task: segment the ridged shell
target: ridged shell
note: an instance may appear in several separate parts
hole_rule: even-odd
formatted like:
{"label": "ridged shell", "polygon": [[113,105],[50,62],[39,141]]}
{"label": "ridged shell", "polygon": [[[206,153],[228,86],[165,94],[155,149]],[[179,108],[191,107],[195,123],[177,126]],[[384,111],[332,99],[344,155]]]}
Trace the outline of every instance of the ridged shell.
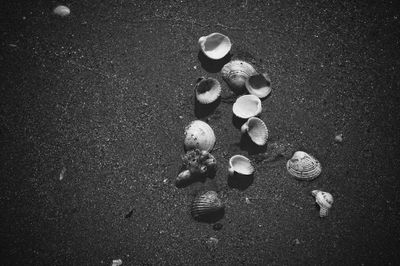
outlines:
{"label": "ridged shell", "polygon": [[312,194],[316,199],[316,203],[320,206],[320,216],[321,218],[327,216],[330,208],[331,208],[334,200],[333,201],[333,197],[330,193],[318,190],[314,190],[313,189]]}
{"label": "ridged shell", "polygon": [[253,166],[248,158],[242,155],[235,155],[231,157],[229,161],[229,174],[232,175],[236,172],[237,173],[243,175],[249,175],[253,174],[255,170]]}
{"label": "ridged shell", "polygon": [[198,149],[202,150],[211,151],[214,146],[216,139],[214,132],[210,126],[206,123],[200,120],[193,120],[185,129],[185,133],[184,146],[186,151],[194,149]]}
{"label": "ridged shell", "polygon": [[56,15],[64,17],[64,16],[68,16],[70,13],[70,9],[66,6],[60,5],[55,8],[54,7],[53,13]]}
{"label": "ridged shell", "polygon": [[268,137],[268,131],[267,127],[264,122],[260,119],[256,117],[250,117],[246,123],[242,125],[241,130],[242,134],[247,132],[249,136],[255,144],[261,146],[266,144]]}
{"label": "ridged shell", "polygon": [[208,192],[198,195],[194,200],[191,206],[191,215],[195,218],[201,218],[201,217],[216,213],[223,210],[224,209],[224,205],[220,199],[218,198],[218,194],[214,191],[208,191]]}
{"label": "ridged shell", "polygon": [[220,33],[212,33],[209,35],[200,37],[198,42],[201,50],[208,58],[216,60],[223,58],[224,56],[228,54],[230,50],[232,45],[230,39],[226,36]]}
{"label": "ridged shell", "polygon": [[233,105],[232,109],[234,114],[238,117],[244,119],[248,119],[248,118],[256,116],[261,113],[262,109],[262,106],[261,101],[257,96],[251,95],[243,95],[237,99]]}
{"label": "ridged shell", "polygon": [[301,151],[296,151],[293,156],[287,163],[287,169],[290,174],[295,177],[302,180],[312,180],[319,176],[322,170],[321,166],[318,160],[316,159],[312,156],[306,153]]}
{"label": "ridged shell", "polygon": [[254,67],[250,64],[244,61],[240,60],[234,60],[224,65],[224,66],[221,71],[223,79],[227,82],[230,87],[235,90],[239,91],[246,87],[245,86],[246,80],[251,76],[257,74],[257,73]]}
{"label": "ridged shell", "polygon": [[264,98],[270,94],[271,90],[271,81],[269,77],[266,73],[262,74],[258,74],[250,76],[246,81],[245,85],[249,93],[256,96],[260,98]]}
{"label": "ridged shell", "polygon": [[218,80],[213,78],[200,78],[195,87],[195,90],[196,98],[200,104],[208,104],[213,102],[218,99],[221,93],[221,86]]}

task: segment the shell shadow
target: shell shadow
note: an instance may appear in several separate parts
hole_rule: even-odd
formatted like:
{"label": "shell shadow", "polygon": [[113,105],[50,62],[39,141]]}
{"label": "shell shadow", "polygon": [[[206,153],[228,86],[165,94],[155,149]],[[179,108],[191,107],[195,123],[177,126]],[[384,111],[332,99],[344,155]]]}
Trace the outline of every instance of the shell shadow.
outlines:
{"label": "shell shadow", "polygon": [[214,112],[215,110],[219,105],[221,101],[221,97],[220,96],[217,100],[209,104],[201,104],[195,97],[195,107],[194,112],[196,117],[199,118],[203,118],[208,116]]}
{"label": "shell shadow", "polygon": [[234,174],[229,176],[228,179],[228,186],[231,188],[235,188],[242,191],[246,189],[253,183],[254,179],[254,174],[248,175],[242,175],[235,172]]}
{"label": "shell shadow", "polygon": [[223,208],[215,212],[199,216],[199,217],[194,218],[195,220],[199,222],[210,223],[215,223],[223,218],[225,214],[225,208]]}
{"label": "shell shadow", "polygon": [[226,56],[218,60],[214,60],[209,58],[200,50],[198,53],[198,59],[200,62],[203,69],[210,73],[216,73],[220,71],[224,65],[230,61],[232,56],[229,52]]}
{"label": "shell shadow", "polygon": [[234,114],[232,114],[232,123],[235,127],[236,128],[240,130],[242,125],[248,120],[246,119],[240,118],[238,117]]}
{"label": "shell shadow", "polygon": [[268,146],[267,144],[260,146],[254,143],[251,139],[247,133],[246,134],[242,134],[240,142],[240,149],[247,151],[249,155],[253,155],[263,153],[267,152]]}

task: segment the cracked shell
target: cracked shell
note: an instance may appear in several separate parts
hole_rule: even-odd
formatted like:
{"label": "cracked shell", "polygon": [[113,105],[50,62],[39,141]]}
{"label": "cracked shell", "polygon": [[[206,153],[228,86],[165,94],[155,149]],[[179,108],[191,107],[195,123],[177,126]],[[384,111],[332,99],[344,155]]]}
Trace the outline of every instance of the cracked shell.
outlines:
{"label": "cracked shell", "polygon": [[230,158],[229,163],[229,168],[228,170],[230,175],[233,175],[235,172],[242,175],[251,175],[253,174],[255,170],[250,160],[246,157],[242,155],[235,155]]}
{"label": "cracked shell", "polygon": [[208,58],[215,60],[221,59],[222,58],[228,54],[230,50],[232,45],[230,39],[226,36],[220,33],[212,33],[208,35],[200,37],[198,42],[201,50]]}
{"label": "cracked shell", "polygon": [[200,120],[193,120],[185,129],[185,133],[184,146],[186,151],[194,149],[204,150],[207,151],[211,151],[214,146],[216,139],[214,132],[210,126],[206,123]]}
{"label": "cracked shell", "polygon": [[261,101],[257,96],[253,95],[243,95],[237,99],[233,105],[232,109],[234,114],[238,117],[244,119],[248,119],[248,118],[256,116],[260,114],[262,110],[262,106]]}
{"label": "cracked shell", "polygon": [[219,200],[217,192],[213,191],[208,191],[204,193],[197,196],[194,200],[191,206],[191,214],[193,218],[197,219],[210,215],[217,213],[223,210],[224,209],[224,205],[220,199]]}
{"label": "cracked shell", "polygon": [[198,82],[196,83],[195,90],[196,98],[200,104],[209,104],[217,100],[221,93],[221,86],[218,80],[213,78],[207,78],[201,77],[203,78],[199,78]]}
{"label": "cracked shell", "polygon": [[268,96],[270,94],[271,90],[271,81],[269,77],[266,73],[262,73],[264,74],[258,74],[250,76],[246,81],[245,86],[249,93],[256,96],[260,98],[264,98]]}
{"label": "cracked shell", "polygon": [[241,130],[242,134],[247,133],[253,142],[258,145],[261,146],[265,145],[267,141],[268,137],[268,131],[267,127],[264,122],[260,119],[256,117],[252,117],[248,119],[246,123],[242,125]]}
{"label": "cracked shell", "polygon": [[287,169],[290,174],[296,178],[302,180],[312,180],[319,176],[322,170],[321,163],[320,165],[319,161],[312,156],[302,151],[296,151],[293,156],[287,163]]}
{"label": "cracked shell", "polygon": [[224,66],[221,71],[223,78],[228,84],[230,87],[236,91],[240,91],[245,88],[246,81],[250,76],[254,75],[258,74],[257,73],[254,67],[250,64],[244,61],[240,60],[234,60],[224,65]]}
{"label": "cracked shell", "polygon": [[330,193],[318,190],[313,190],[312,193],[316,200],[316,203],[319,205],[320,209],[320,213],[319,213],[321,218],[326,217],[328,214],[329,210],[332,206],[333,202],[333,197]]}

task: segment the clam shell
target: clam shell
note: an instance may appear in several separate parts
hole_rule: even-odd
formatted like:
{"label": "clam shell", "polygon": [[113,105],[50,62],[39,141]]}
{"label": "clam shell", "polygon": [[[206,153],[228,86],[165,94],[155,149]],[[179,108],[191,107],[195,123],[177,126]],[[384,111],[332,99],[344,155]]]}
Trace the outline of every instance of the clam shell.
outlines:
{"label": "clam shell", "polygon": [[242,125],[241,130],[242,133],[247,133],[253,142],[258,145],[261,146],[266,144],[268,137],[268,131],[267,127],[264,122],[260,119],[256,117],[252,117],[248,119],[246,123]]}
{"label": "clam shell", "polygon": [[244,95],[240,97],[235,101],[235,102],[232,109],[234,114],[238,117],[244,119],[248,119],[248,118],[256,116],[261,113],[262,109],[261,101],[257,96],[253,95]]}
{"label": "clam shell", "polygon": [[301,151],[296,151],[293,156],[287,163],[287,169],[290,174],[298,179],[305,180],[312,180],[319,176],[322,170],[321,165],[317,159],[310,155],[306,153]]}
{"label": "clam shell", "polygon": [[53,13],[56,15],[64,17],[64,16],[68,16],[70,13],[70,9],[66,6],[60,5],[55,8],[54,7]]}
{"label": "clam shell", "polygon": [[200,78],[195,87],[195,90],[196,98],[200,104],[208,104],[213,102],[218,99],[221,93],[221,86],[218,80],[213,78]]}
{"label": "clam shell", "polygon": [[230,50],[232,45],[230,39],[226,36],[220,33],[212,33],[209,35],[200,37],[198,42],[201,50],[208,58],[216,60],[223,58],[224,56],[228,54]]}
{"label": "clam shell", "polygon": [[209,191],[205,193],[198,195],[194,200],[191,206],[191,213],[192,217],[196,218],[200,218],[209,215],[222,211],[224,209],[224,205],[220,199],[218,198],[218,194],[214,191]]}
{"label": "clam shell", "polygon": [[264,74],[256,74],[249,77],[246,81],[245,85],[249,93],[256,96],[260,98],[264,98],[270,94],[271,90],[271,81],[269,77],[266,73],[262,73]]}
{"label": "clam shell", "polygon": [[242,155],[235,155],[231,157],[229,161],[229,170],[228,170],[230,175],[233,175],[235,172],[242,175],[249,175],[253,174],[255,170],[250,160],[246,157]]}
{"label": "clam shell", "polygon": [[333,197],[330,193],[318,190],[314,190],[313,189],[312,194],[316,199],[316,203],[320,206],[320,216],[321,218],[327,216],[330,208],[332,207],[333,201]]}
{"label": "clam shell", "polygon": [[210,126],[206,123],[200,120],[193,120],[185,129],[185,133],[184,146],[186,151],[194,149],[204,150],[207,151],[211,151],[214,146],[216,139],[214,132]]}
{"label": "clam shell", "polygon": [[257,74],[257,73],[254,67],[250,64],[244,61],[240,60],[234,60],[224,65],[224,66],[221,71],[223,78],[228,84],[230,87],[236,91],[240,91],[245,88],[245,84],[247,79],[251,76]]}

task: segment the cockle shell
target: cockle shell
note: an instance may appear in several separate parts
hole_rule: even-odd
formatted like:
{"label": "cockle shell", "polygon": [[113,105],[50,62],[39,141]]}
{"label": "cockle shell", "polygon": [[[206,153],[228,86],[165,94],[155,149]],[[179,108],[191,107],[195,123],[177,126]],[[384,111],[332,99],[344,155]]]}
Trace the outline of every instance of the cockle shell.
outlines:
{"label": "cockle shell", "polygon": [[316,202],[320,207],[320,216],[321,218],[327,216],[328,214],[329,209],[332,207],[333,201],[333,197],[330,193],[318,190],[313,190],[312,193],[316,200]]}
{"label": "cockle shell", "polygon": [[228,54],[230,50],[232,45],[230,39],[226,36],[220,33],[212,33],[209,35],[200,37],[198,42],[201,50],[208,58],[216,60],[223,58],[224,56]]}
{"label": "cockle shell", "polygon": [[321,163],[320,165],[319,161],[312,156],[302,151],[296,151],[293,156],[287,163],[287,169],[290,174],[298,179],[303,180],[312,180],[319,176],[322,170]]}
{"label": "cockle shell", "polygon": [[55,8],[54,7],[53,13],[56,15],[63,16],[61,17],[68,16],[70,13],[70,9],[66,6],[60,5]]}
{"label": "cockle shell", "polygon": [[218,80],[213,78],[207,78],[201,77],[196,84],[195,89],[196,98],[200,104],[209,104],[217,100],[221,93],[221,86]]}
{"label": "cockle shell", "polygon": [[250,160],[246,157],[242,155],[235,155],[230,158],[229,163],[229,168],[228,170],[230,175],[233,175],[235,172],[242,175],[249,175],[253,174],[255,170]]}
{"label": "cockle shell", "polygon": [[244,119],[248,119],[248,118],[256,116],[261,113],[262,109],[262,106],[261,101],[257,96],[253,95],[244,95],[240,97],[235,101],[235,102],[232,109],[234,114],[238,117]]}
{"label": "cockle shell", "polygon": [[223,78],[228,84],[231,88],[238,92],[242,90],[245,86],[246,80],[251,76],[257,74],[257,73],[254,67],[250,64],[244,61],[240,60],[234,60],[224,65],[221,71]]}
{"label": "cockle shell", "polygon": [[197,219],[210,215],[217,213],[223,210],[224,209],[224,205],[220,199],[219,200],[217,192],[213,191],[209,191],[205,193],[198,195],[194,200],[191,206],[191,214],[193,218]]}
{"label": "cockle shell", "polygon": [[268,131],[267,127],[264,122],[260,119],[256,117],[252,117],[248,119],[246,123],[242,125],[241,130],[242,134],[247,133],[253,142],[258,145],[261,146],[266,144],[268,137]]}
{"label": "cockle shell", "polygon": [[266,73],[262,73],[264,74],[256,74],[249,77],[246,81],[245,85],[250,94],[254,95],[260,98],[264,98],[270,94],[271,90],[271,81],[269,77]]}
{"label": "cockle shell", "polygon": [[214,132],[210,126],[206,123],[200,120],[193,120],[185,129],[185,133],[184,146],[186,151],[193,149],[198,149],[202,150],[211,151],[214,146],[216,139]]}

